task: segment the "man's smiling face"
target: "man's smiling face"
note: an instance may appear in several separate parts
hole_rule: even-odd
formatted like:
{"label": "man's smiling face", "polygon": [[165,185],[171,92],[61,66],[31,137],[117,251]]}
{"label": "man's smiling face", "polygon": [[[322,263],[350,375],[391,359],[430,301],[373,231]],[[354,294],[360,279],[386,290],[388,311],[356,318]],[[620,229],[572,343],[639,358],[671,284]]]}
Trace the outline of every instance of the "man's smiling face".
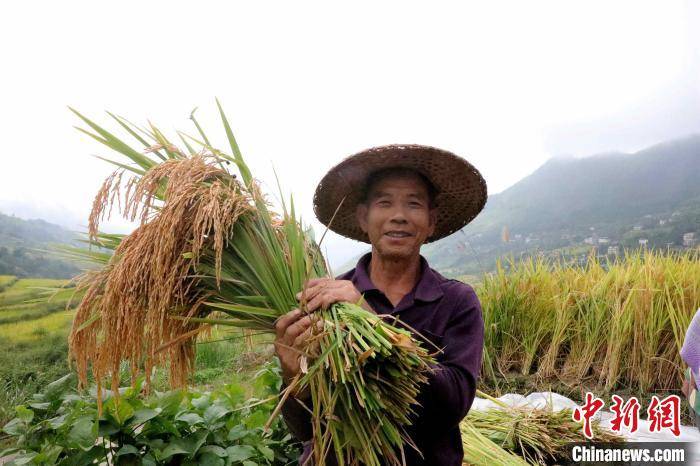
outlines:
{"label": "man's smiling face", "polygon": [[384,176],[371,186],[364,203],[358,206],[357,216],[361,229],[368,234],[370,242],[379,255],[387,259],[405,259],[419,254],[420,246],[434,233],[436,218],[435,211],[432,207],[428,187],[425,182],[419,175],[408,172],[399,172]]}

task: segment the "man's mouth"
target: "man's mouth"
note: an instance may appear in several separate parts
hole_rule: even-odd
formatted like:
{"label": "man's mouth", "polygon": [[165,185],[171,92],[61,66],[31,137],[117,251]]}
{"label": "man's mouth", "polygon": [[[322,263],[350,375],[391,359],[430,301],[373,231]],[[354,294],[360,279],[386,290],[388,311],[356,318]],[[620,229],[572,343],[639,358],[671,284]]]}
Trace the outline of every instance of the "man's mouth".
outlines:
{"label": "man's mouth", "polygon": [[394,238],[403,238],[413,236],[409,233],[404,231],[390,231],[388,232],[384,235]]}

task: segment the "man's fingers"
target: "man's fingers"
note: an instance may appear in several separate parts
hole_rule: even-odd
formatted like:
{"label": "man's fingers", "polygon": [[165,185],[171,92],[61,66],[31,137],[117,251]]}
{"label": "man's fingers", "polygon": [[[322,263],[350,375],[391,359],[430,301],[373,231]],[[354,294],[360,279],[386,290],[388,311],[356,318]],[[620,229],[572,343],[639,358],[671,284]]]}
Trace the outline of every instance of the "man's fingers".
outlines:
{"label": "man's fingers", "polygon": [[329,279],[331,278],[325,278],[321,279],[314,279],[308,281],[303,291],[295,295],[299,301],[304,295],[307,301],[311,300],[316,295],[320,292],[326,289],[334,289],[346,287],[344,281]]}
{"label": "man's fingers", "polygon": [[304,297],[307,301],[313,298],[316,294],[324,288],[328,279],[313,279],[306,283],[302,291],[297,293],[296,297],[300,302]]}
{"label": "man's fingers", "polygon": [[295,338],[292,346],[298,350],[303,351],[306,342],[312,335],[313,329],[311,326],[305,330],[299,335]]}
{"label": "man's fingers", "polygon": [[321,309],[327,309],[331,303],[329,303],[330,299],[328,291],[323,291],[315,296],[312,300],[307,303],[307,310],[311,312]]}
{"label": "man's fingers", "polygon": [[330,287],[323,290],[317,294],[312,299],[307,302],[306,307],[309,312],[312,312],[321,309],[325,310],[335,303],[345,301],[352,301],[347,298],[343,285],[342,287],[334,288]]}
{"label": "man's fingers", "polygon": [[282,338],[285,332],[290,325],[297,320],[302,317],[302,313],[299,309],[295,309],[278,318],[277,322],[275,324],[275,329],[277,338]]}
{"label": "man's fingers", "polygon": [[305,316],[292,324],[288,327],[283,339],[287,344],[291,344],[295,339],[297,337],[310,327],[312,321],[310,316]]}
{"label": "man's fingers", "polygon": [[[293,345],[293,347],[303,351],[309,348],[306,348],[307,341],[315,335],[319,334],[323,330],[324,326],[324,322],[320,319],[315,321],[313,325],[309,326],[304,332],[295,338]],[[318,345],[318,341],[314,341],[310,344],[314,347]]]}
{"label": "man's fingers", "polygon": [[321,287],[328,283],[329,282],[333,280],[329,278],[314,278],[316,279],[311,279],[307,281],[304,285],[303,289],[305,290],[309,290],[317,287]]}
{"label": "man's fingers", "polygon": [[330,281],[331,279],[323,277],[319,278],[316,278],[310,279],[305,283],[305,287],[308,288],[312,287],[324,282]]}

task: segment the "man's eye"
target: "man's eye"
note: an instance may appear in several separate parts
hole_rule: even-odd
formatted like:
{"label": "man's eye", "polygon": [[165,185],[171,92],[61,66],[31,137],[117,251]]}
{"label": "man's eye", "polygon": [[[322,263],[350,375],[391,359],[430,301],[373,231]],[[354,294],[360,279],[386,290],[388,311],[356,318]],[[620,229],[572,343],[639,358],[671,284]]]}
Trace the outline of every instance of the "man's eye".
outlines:
{"label": "man's eye", "polygon": [[379,201],[378,200],[377,205],[382,207],[386,207],[390,205],[390,202],[385,200],[381,201]]}

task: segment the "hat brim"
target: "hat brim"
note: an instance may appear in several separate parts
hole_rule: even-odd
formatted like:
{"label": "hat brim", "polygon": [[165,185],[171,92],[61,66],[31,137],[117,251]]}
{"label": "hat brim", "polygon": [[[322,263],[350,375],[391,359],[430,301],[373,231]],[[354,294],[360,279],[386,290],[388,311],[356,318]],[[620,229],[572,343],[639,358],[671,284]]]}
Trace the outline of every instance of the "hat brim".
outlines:
{"label": "hat brim", "polygon": [[425,241],[428,243],[443,238],[462,228],[477,216],[487,201],[487,187],[484,179],[476,168],[467,161],[448,151],[424,145],[388,145],[368,149],[348,157],[328,171],[317,187],[314,196],[314,210],[319,221],[340,235],[366,243],[370,242],[367,234],[363,232],[357,221],[356,212],[368,176],[375,171],[392,167],[402,167],[414,169],[428,178],[438,190],[436,197],[437,221],[434,234]]}

